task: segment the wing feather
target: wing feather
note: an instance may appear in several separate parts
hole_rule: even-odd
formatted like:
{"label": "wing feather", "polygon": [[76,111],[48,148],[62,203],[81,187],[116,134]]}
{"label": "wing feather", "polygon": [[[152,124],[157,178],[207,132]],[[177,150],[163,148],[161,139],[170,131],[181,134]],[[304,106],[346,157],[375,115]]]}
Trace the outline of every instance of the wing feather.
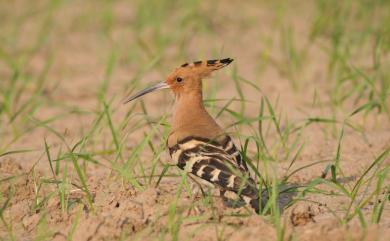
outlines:
{"label": "wing feather", "polygon": [[209,141],[194,139],[189,139],[185,142],[180,142],[174,147],[170,148],[170,152],[171,156],[180,168],[217,186],[225,190],[231,191],[251,198],[258,198],[258,192],[254,181],[249,175],[246,166],[242,165],[243,161],[238,166],[237,159],[233,156],[223,149],[229,146],[229,150],[236,149],[229,136],[230,140],[224,145],[219,146]]}
{"label": "wing feather", "polygon": [[226,135],[222,145],[225,152],[232,156],[232,157],[235,161],[239,167],[247,171],[249,171],[249,170],[246,163],[243,159],[240,153],[236,147],[230,136]]}

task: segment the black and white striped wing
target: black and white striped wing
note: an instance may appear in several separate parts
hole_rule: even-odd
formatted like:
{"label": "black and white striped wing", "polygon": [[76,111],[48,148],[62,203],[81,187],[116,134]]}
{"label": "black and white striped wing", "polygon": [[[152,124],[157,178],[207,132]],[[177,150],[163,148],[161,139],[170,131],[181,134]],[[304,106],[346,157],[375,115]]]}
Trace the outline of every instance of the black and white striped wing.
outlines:
{"label": "black and white striped wing", "polygon": [[228,153],[220,146],[214,144],[209,141],[202,140],[194,138],[187,138],[169,149],[172,159],[177,163],[178,167],[193,175],[211,183],[224,190],[231,191],[252,199],[256,199],[258,196],[258,192],[255,186],[255,182],[249,177],[249,173],[243,168],[237,165],[233,156]]}
{"label": "black and white striped wing", "polygon": [[238,166],[243,169],[247,171],[249,171],[249,170],[246,163],[243,159],[239,151],[236,147],[230,136],[227,135],[223,141],[222,143],[222,147],[225,152],[232,156],[232,157]]}

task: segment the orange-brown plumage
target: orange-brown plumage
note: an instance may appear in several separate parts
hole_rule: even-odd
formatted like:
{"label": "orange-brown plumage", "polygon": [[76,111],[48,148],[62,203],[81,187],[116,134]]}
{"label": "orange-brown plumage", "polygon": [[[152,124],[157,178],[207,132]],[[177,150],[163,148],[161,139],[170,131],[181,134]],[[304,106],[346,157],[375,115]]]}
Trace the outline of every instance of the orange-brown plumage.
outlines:
{"label": "orange-brown plumage", "polygon": [[222,129],[209,114],[205,109],[203,104],[202,87],[202,80],[210,75],[213,71],[221,68],[229,64],[234,60],[230,59],[226,59],[222,62],[219,60],[199,61],[189,64],[184,64],[168,75],[166,82],[175,95],[175,105],[173,114],[172,129],[171,133],[168,139],[168,147],[176,144],[178,140],[190,135],[199,136],[211,139],[217,138],[223,134]]}
{"label": "orange-brown plumage", "polygon": [[127,102],[139,97],[145,94],[159,89],[170,88],[173,92],[175,96],[175,103],[172,124],[172,129],[167,141],[167,145],[173,160],[177,162],[178,167],[186,171],[196,177],[213,184],[219,188],[222,196],[227,190],[236,193],[255,209],[258,213],[260,207],[259,198],[259,194],[254,181],[250,176],[246,164],[242,159],[240,154],[231,139],[208,113],[203,105],[202,88],[202,79],[210,75],[215,70],[222,68],[231,63],[232,59],[228,58],[219,60],[197,61],[190,64],[187,63],[182,65],[169,74],[166,80],[142,91],[129,98]]}

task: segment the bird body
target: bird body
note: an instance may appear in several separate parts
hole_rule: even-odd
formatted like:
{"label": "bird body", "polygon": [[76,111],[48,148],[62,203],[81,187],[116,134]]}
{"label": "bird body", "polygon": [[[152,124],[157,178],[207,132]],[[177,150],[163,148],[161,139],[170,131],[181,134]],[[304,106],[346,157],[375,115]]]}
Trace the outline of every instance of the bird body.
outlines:
{"label": "bird body", "polygon": [[264,203],[260,203],[260,194],[255,182],[251,177],[246,164],[238,150],[231,139],[208,113],[203,104],[202,89],[202,79],[208,76],[215,70],[225,67],[233,61],[231,58],[218,60],[198,61],[190,64],[186,63],[182,65],[170,74],[165,81],[144,90],[129,98],[127,102],[158,89],[169,88],[175,93],[175,104],[172,123],[172,130],[167,140],[167,145],[171,158],[177,165],[181,169],[187,172],[195,178],[216,187],[220,190],[222,196],[227,192],[232,192],[236,194],[252,207],[258,213]]}

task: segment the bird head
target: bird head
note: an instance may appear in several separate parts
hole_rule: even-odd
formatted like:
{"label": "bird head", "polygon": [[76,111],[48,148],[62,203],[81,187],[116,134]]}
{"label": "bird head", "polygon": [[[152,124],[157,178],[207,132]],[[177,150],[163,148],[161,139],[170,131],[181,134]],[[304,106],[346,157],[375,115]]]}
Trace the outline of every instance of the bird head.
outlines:
{"label": "bird head", "polygon": [[177,68],[171,73],[167,77],[165,80],[136,93],[128,98],[124,103],[127,103],[148,93],[158,90],[163,89],[170,88],[176,96],[178,96],[183,93],[187,93],[193,91],[197,91],[201,90],[202,84],[202,79],[209,76],[213,71],[220,69],[230,64],[234,60],[230,58],[226,58],[224,59],[214,60],[200,61],[196,61],[192,63],[186,63]]}

